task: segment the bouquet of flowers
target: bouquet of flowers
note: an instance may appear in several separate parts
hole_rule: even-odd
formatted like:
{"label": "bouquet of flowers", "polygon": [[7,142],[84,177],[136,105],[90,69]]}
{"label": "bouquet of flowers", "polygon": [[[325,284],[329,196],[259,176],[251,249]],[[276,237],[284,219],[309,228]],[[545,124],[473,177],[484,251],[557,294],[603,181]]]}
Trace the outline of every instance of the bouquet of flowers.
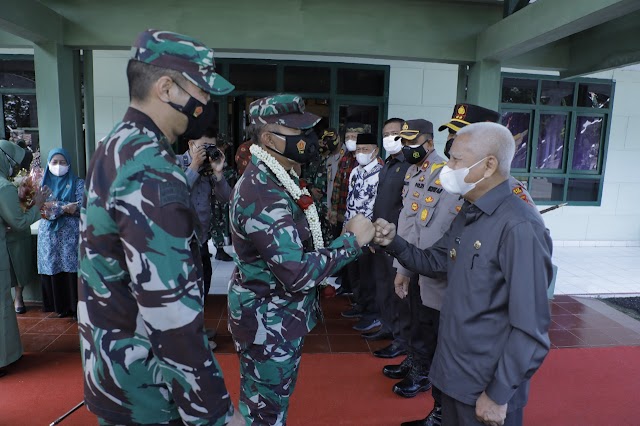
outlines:
{"label": "bouquet of flowers", "polygon": [[51,198],[46,200],[42,206],[40,210],[42,218],[48,220],[55,220],[63,214],[63,208],[64,202],[58,201]]}
{"label": "bouquet of flowers", "polygon": [[22,209],[25,211],[29,210],[35,203],[37,194],[47,192],[48,188],[40,186],[43,176],[43,169],[35,168],[27,175],[18,175],[14,181],[17,185],[18,189],[18,196]]}

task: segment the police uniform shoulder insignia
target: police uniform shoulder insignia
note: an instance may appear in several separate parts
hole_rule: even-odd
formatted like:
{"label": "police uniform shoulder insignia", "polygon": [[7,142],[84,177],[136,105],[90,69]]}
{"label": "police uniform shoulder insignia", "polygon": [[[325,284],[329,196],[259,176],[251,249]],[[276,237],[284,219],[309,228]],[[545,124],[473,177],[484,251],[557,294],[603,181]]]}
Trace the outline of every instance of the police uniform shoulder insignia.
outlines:
{"label": "police uniform shoulder insignia", "polygon": [[418,209],[418,204],[415,202],[414,201],[411,205],[412,212],[413,211],[417,211]]}
{"label": "police uniform shoulder insignia", "polygon": [[434,171],[439,169],[443,167],[446,163],[447,162],[444,162],[440,163],[434,163],[431,167],[431,173],[435,172]]}
{"label": "police uniform shoulder insignia", "polygon": [[434,198],[431,196],[429,196],[425,198],[425,202],[430,203],[434,201]]}
{"label": "police uniform shoulder insignia", "polygon": [[515,195],[519,195],[519,194],[523,193],[523,188],[520,186],[516,186],[512,191]]}
{"label": "police uniform shoulder insignia", "polygon": [[429,161],[425,161],[422,166],[422,169],[425,170],[429,167],[430,163]]}
{"label": "police uniform shoulder insignia", "polygon": [[410,173],[407,173],[405,176],[405,180],[411,179],[409,178],[411,177]]}
{"label": "police uniform shoulder insignia", "polygon": [[427,208],[426,210],[426,208],[422,210],[421,215],[421,219],[422,221],[426,221],[427,218],[429,213]]}
{"label": "police uniform shoulder insignia", "polygon": [[441,180],[439,179],[438,178],[435,182],[436,185],[441,185]]}
{"label": "police uniform shoulder insignia", "polygon": [[420,177],[419,180],[421,182],[423,182],[425,180],[425,176],[424,175]]}

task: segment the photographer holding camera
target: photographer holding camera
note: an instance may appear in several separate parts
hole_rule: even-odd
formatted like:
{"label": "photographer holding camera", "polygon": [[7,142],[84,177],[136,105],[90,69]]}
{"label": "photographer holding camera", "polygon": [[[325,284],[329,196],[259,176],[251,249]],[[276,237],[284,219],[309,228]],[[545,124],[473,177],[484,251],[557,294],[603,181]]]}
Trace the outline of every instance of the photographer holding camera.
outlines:
{"label": "photographer holding camera", "polygon": [[[182,155],[177,156],[179,162],[185,172],[190,190],[190,197],[194,208],[197,213],[200,224],[198,235],[203,266],[204,282],[204,299],[209,292],[212,272],[211,256],[208,246],[208,241],[211,237],[212,206],[215,198],[224,204],[229,201],[231,189],[223,174],[225,156],[216,146],[218,131],[214,126],[210,126],[201,138],[189,141],[189,149]],[[214,336],[213,330],[207,330],[207,335],[211,340]]]}

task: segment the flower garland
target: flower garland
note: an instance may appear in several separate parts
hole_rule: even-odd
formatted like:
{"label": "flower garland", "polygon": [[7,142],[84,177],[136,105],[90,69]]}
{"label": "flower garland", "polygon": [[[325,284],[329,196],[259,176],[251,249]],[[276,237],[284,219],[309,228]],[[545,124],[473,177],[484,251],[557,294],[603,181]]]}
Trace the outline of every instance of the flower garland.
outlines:
{"label": "flower garland", "polygon": [[299,178],[293,169],[288,173],[276,159],[255,143],[249,149],[251,153],[265,164],[276,176],[285,189],[303,210],[306,216],[310,228],[315,249],[319,249],[324,248],[324,244],[319,217],[316,207],[307,188],[302,188],[295,183],[291,176]]}

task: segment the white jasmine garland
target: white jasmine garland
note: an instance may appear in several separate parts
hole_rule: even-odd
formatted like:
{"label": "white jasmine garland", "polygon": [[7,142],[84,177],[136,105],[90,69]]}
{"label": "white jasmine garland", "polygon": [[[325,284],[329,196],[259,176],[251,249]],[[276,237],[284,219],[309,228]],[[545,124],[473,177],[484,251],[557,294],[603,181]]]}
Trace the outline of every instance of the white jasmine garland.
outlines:
{"label": "white jasmine garland", "polygon": [[[300,188],[291,177],[299,178],[292,168],[289,173],[282,166],[275,158],[255,143],[249,149],[251,153],[265,164],[276,176],[285,189],[292,197],[297,202],[303,194],[312,197],[307,188]],[[312,202],[310,206],[304,210],[311,232],[315,250],[324,248],[324,244],[319,217],[315,204]]]}

